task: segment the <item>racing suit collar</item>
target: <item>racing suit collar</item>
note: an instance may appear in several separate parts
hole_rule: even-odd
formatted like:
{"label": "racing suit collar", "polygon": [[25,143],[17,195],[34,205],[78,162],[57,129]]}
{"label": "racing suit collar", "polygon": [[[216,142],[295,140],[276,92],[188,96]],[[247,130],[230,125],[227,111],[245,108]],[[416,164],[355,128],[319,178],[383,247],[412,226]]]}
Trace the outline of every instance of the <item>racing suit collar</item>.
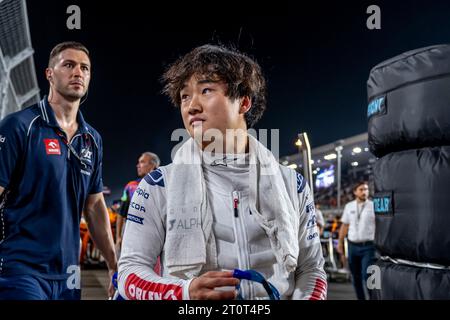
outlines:
{"label": "racing suit collar", "polygon": [[214,153],[202,151],[202,155],[203,163],[206,165],[214,167],[223,167],[248,168],[249,166],[249,153],[242,154],[226,153]]}

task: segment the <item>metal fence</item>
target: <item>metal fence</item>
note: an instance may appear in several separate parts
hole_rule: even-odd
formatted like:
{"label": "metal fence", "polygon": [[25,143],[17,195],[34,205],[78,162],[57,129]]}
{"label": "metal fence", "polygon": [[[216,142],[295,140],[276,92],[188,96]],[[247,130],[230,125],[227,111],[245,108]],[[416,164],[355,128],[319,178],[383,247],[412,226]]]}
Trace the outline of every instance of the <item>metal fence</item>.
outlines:
{"label": "metal fence", "polygon": [[11,113],[38,102],[40,98],[33,57],[34,52],[32,47],[25,0],[0,0],[0,119]]}

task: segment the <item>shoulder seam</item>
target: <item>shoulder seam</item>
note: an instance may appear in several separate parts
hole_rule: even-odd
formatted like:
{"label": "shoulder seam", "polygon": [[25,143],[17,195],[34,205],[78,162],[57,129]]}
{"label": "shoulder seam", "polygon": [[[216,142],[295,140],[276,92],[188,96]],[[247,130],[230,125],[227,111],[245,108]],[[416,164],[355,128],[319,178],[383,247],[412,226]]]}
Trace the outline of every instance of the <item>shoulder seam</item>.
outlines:
{"label": "shoulder seam", "polygon": [[306,180],[300,173],[296,172],[297,188],[297,193],[302,193],[304,191],[306,184]]}
{"label": "shoulder seam", "polygon": [[41,116],[39,115],[34,118],[33,119],[30,124],[27,131],[27,137],[29,136],[31,129],[32,126],[35,120]]}
{"label": "shoulder seam", "polygon": [[[143,179],[144,180],[150,185],[157,185],[161,187],[165,187],[164,178],[162,171],[158,168],[153,171],[147,174]],[[160,175],[158,178],[158,174]]]}
{"label": "shoulder seam", "polygon": [[94,144],[95,144],[97,149],[99,150],[99,148],[95,138],[90,132],[86,133],[89,134],[92,138],[94,142]]}

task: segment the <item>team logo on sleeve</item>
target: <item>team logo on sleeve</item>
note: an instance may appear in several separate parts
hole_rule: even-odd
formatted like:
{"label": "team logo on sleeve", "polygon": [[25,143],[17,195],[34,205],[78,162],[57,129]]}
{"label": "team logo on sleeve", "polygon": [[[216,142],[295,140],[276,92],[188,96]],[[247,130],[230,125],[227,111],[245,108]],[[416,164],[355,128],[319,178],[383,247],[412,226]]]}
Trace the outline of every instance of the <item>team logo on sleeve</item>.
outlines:
{"label": "team logo on sleeve", "polygon": [[137,188],[134,194],[138,195],[136,196],[139,197],[144,197],[146,199],[150,198],[149,197],[149,193],[144,190],[141,188]]}
{"label": "team logo on sleeve", "polygon": [[314,203],[311,203],[307,205],[306,208],[306,213],[308,213],[308,214],[312,212],[316,212],[315,211]]}
{"label": "team logo on sleeve", "polygon": [[306,180],[301,174],[297,173],[297,191],[298,193],[302,193],[304,189],[306,184]]}
{"label": "team logo on sleeve", "polygon": [[315,213],[312,214],[311,213],[307,222],[307,226],[308,230],[310,228],[314,228],[317,224],[317,219]]}
{"label": "team logo on sleeve", "polygon": [[88,161],[91,162],[92,153],[93,152],[89,150],[91,149],[85,148],[84,147],[81,151],[81,156],[83,159]]}
{"label": "team logo on sleeve", "polygon": [[128,213],[127,216],[127,220],[130,221],[137,223],[142,225],[143,223],[144,218],[136,216],[137,215],[133,215]]}
{"label": "team logo on sleeve", "polygon": [[[307,228],[307,240],[309,241],[314,240],[314,239],[319,237],[319,235],[317,227],[317,218],[314,209],[313,209],[308,212],[310,212],[309,215],[306,228]],[[311,205],[314,206],[314,204]]]}
{"label": "team logo on sleeve", "polygon": [[46,150],[47,155],[61,155],[61,151],[59,143],[60,142],[56,139],[44,139],[44,142]]}

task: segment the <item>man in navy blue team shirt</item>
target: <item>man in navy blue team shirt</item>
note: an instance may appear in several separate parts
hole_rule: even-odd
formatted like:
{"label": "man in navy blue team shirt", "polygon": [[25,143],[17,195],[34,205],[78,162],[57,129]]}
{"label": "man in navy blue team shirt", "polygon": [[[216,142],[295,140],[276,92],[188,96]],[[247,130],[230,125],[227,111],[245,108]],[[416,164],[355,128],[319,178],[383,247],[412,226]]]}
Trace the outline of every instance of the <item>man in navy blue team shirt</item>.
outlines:
{"label": "man in navy blue team shirt", "polygon": [[[81,98],[87,93],[91,72],[89,52],[81,43],[66,42],[57,45],[51,52],[46,75],[50,85],[49,95],[37,104],[8,116],[0,122],[0,300],[9,299],[21,300],[30,299],[80,299],[80,280],[79,257],[80,244],[79,225],[83,210],[92,238],[106,260],[110,275],[117,271],[117,263],[107,210],[102,192],[102,141],[98,132],[85,122],[79,108]],[[110,286],[110,295],[114,292]]]}

